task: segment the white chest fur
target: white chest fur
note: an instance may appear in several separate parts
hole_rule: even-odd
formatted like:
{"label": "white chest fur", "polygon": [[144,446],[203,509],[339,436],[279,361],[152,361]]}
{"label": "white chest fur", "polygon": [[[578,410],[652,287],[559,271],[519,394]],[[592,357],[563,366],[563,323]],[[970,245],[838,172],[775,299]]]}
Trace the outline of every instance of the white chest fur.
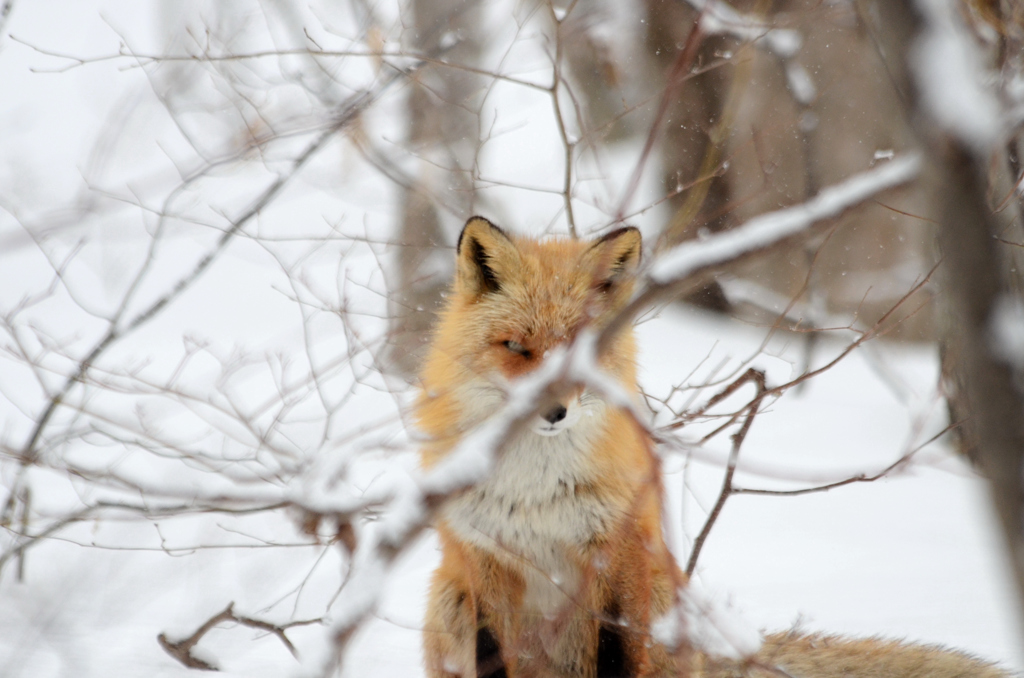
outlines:
{"label": "white chest fur", "polygon": [[573,426],[556,436],[543,436],[527,430],[505,447],[489,479],[452,501],[445,508],[444,519],[460,538],[493,554],[522,573],[527,583],[526,606],[548,614],[559,606],[565,595],[557,595],[558,590],[571,595],[579,574],[576,554],[593,537],[608,530],[615,519],[616,509],[594,493],[591,485],[596,479],[591,456],[595,440],[602,434],[603,408],[595,408]]}

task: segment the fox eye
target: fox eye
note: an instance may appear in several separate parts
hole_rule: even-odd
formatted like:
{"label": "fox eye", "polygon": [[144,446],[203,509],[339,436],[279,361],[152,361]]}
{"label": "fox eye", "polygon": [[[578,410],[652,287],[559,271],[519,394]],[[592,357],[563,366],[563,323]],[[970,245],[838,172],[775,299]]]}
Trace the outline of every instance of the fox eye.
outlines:
{"label": "fox eye", "polygon": [[531,352],[518,342],[510,340],[503,342],[504,347],[511,351],[520,355],[528,359],[531,355]]}

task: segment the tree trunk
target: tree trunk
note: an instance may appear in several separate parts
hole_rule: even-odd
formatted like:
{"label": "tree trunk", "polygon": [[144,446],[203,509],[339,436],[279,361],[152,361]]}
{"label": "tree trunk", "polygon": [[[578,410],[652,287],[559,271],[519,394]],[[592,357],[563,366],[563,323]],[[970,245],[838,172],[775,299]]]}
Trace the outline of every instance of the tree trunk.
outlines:
{"label": "tree trunk", "polygon": [[[945,327],[946,361],[961,389],[958,410],[970,419],[968,430],[977,461],[989,480],[993,499],[1003,529],[1021,597],[1024,604],[1024,339],[1024,307],[1022,303],[1022,241],[1019,226],[1008,232],[1008,225],[993,209],[988,197],[991,188],[1013,183],[1001,148],[982,149],[945,124],[936,107],[923,102],[920,72],[911,67],[911,52],[927,25],[916,4],[907,0],[858,0],[863,15],[874,19],[870,22],[891,73],[905,99],[907,109],[923,147],[927,174],[922,178],[938,210],[940,248],[943,256],[943,295],[949,318]],[[1009,345],[1002,335],[1016,330],[1016,345]]]}
{"label": "tree trunk", "polygon": [[[416,374],[425,340],[451,275],[452,249],[463,222],[473,213],[474,190],[473,169],[479,145],[479,122],[476,98],[483,88],[480,76],[455,68],[427,66],[420,72],[410,92],[408,104],[408,148],[417,159],[409,182],[402,188],[401,219],[393,272],[395,280],[391,301],[391,364],[407,378]],[[476,0],[414,0],[411,4],[414,19],[408,47],[419,53],[441,53],[446,62],[475,66],[480,55],[481,13]]]}

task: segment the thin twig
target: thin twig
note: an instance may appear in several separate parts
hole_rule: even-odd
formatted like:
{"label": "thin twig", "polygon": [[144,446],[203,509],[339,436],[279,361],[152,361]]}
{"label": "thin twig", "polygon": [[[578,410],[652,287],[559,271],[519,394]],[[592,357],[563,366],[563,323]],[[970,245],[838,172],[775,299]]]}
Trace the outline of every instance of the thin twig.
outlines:
{"label": "thin twig", "polygon": [[678,98],[679,90],[696,59],[697,53],[704,37],[701,27],[702,14],[699,12],[692,25],[686,41],[676,58],[671,70],[653,122],[652,122],[642,150],[632,174],[620,201],[616,214],[614,223],[621,223],[631,200],[639,185],[645,167],[660,133],[672,102]]}
{"label": "thin twig", "polygon": [[[61,73],[84,66],[104,62],[130,59],[136,61],[136,67],[157,63],[174,62],[197,63],[217,63],[297,56],[347,58],[354,57],[377,59],[399,71],[415,70],[421,65],[429,65],[458,70],[495,79],[539,91],[549,91],[550,86],[497,72],[468,65],[453,63],[435,56],[404,50],[393,51],[371,50],[327,50],[298,48],[266,50],[218,55],[206,53],[196,54],[155,54],[123,50],[116,53],[90,57],[81,57],[38,46],[11,34],[11,39],[43,55],[72,61],[70,65],[57,69],[45,70],[33,69],[34,72]],[[388,59],[407,59],[416,61],[415,67],[406,67],[393,63]]]}
{"label": "thin twig", "polygon": [[568,90],[569,84],[563,81],[561,69],[562,65],[563,49],[561,30],[563,22],[577,3],[573,0],[562,19],[558,18],[553,3],[549,2],[548,6],[552,19],[555,24],[555,52],[552,62],[552,82],[549,88],[549,93],[553,104],[555,120],[564,149],[564,165],[562,195],[569,233],[571,237],[575,239],[579,237],[576,225],[572,203],[572,191],[574,152],[576,143],[569,139],[561,104],[559,100],[559,88],[564,87]]}
{"label": "thin twig", "polygon": [[757,389],[755,396],[745,407],[747,415],[740,429],[733,435],[732,446],[721,490],[715,503],[693,545],[686,567],[687,576],[692,576],[702,549],[729,496],[734,493],[732,482],[738,461],[741,447],[767,393],[765,372],[751,368],[713,399],[716,403],[746,383],[754,383]]}
{"label": "thin twig", "polygon": [[192,650],[205,634],[221,623],[232,622],[271,633],[277,636],[294,657],[298,659],[298,653],[295,647],[287,637],[285,631],[291,627],[323,623],[323,618],[296,621],[281,625],[277,625],[261,620],[235,614],[232,601],[224,610],[207,620],[191,636],[176,642],[170,640],[165,633],[160,633],[157,638],[161,646],[174,658],[188,668],[217,671],[216,667],[208,662],[193,655]]}
{"label": "thin twig", "polygon": [[[291,506],[290,502],[233,507],[223,500],[220,504],[198,504],[194,502],[157,507],[145,505],[135,505],[122,502],[100,501],[63,516],[56,520],[36,534],[29,534],[27,530],[27,517],[28,505],[22,507],[22,532],[12,531],[18,539],[17,543],[0,554],[0,573],[12,558],[22,559],[28,549],[70,525],[91,519],[98,513],[112,511],[129,511],[147,518],[215,513],[243,515],[277,510]],[[31,497],[30,493],[23,498],[26,504],[30,503]]]}
{"label": "thin twig", "polygon": [[773,490],[757,488],[749,488],[733,487],[732,494],[743,494],[773,496],[797,496],[821,492],[856,483],[867,483],[874,482],[889,475],[894,471],[907,465],[916,454],[942,436],[962,425],[963,421],[951,423],[926,441],[904,454],[895,461],[877,473],[871,475],[861,474],[838,481],[818,486],[791,490]]}

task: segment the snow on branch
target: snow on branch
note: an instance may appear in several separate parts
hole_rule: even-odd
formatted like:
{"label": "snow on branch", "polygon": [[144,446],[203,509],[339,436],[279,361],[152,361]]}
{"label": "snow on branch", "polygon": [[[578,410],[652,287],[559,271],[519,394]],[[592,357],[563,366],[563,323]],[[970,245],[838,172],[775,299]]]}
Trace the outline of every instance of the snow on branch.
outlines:
{"label": "snow on branch", "polygon": [[836,217],[877,194],[913,180],[919,172],[921,161],[917,154],[907,154],[874,169],[854,175],[842,182],[824,189],[814,197],[801,204],[757,216],[740,226],[699,241],[686,241],[658,255],[647,268],[645,284],[626,307],[601,331],[596,351],[599,355],[606,349],[615,335],[641,313],[655,304],[678,293],[678,286],[692,283],[696,276],[762,251],[803,233],[819,222]]}
{"label": "snow on branch", "polygon": [[635,402],[615,378],[606,373],[598,362],[597,334],[591,331],[582,331],[568,348],[552,349],[540,368],[516,381],[509,390],[509,398],[503,409],[469,434],[423,478],[421,488],[429,494],[448,494],[471,486],[485,479],[490,473],[496,454],[504,443],[536,412],[544,396],[561,383],[569,382],[584,385],[602,396],[609,404],[626,409],[634,409]]}
{"label": "snow on branch", "polygon": [[923,30],[911,50],[908,61],[919,89],[922,102],[941,126],[977,151],[985,152],[994,145],[1002,134],[1004,123],[1000,104],[991,88],[985,86],[986,78],[982,55],[956,11],[953,4],[942,0],[917,0],[915,4],[924,17]]}
{"label": "snow on branch", "polygon": [[648,279],[656,285],[668,285],[685,279],[703,269],[727,263],[750,253],[760,251],[804,231],[817,222],[837,216],[876,194],[912,180],[919,172],[920,160],[917,155],[909,155],[894,160],[875,169],[855,175],[840,183],[822,190],[819,194],[805,203],[755,217],[743,225],[702,241],[688,241],[666,252],[654,261],[647,272]]}

